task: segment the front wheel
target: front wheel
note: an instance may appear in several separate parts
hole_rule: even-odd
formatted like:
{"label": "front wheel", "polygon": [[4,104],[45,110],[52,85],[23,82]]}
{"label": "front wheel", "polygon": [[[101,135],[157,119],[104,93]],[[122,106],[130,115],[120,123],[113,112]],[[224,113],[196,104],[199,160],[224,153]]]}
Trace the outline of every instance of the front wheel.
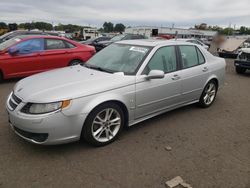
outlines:
{"label": "front wheel", "polygon": [[122,129],[124,125],[124,116],[123,112],[119,106],[117,104],[113,103],[105,103],[95,108],[89,115],[83,127],[82,134],[82,135],[86,142],[87,142],[92,145],[97,146],[103,146],[108,144],[114,141],[118,136]]}
{"label": "front wheel", "polygon": [[246,69],[241,67],[236,67],[236,72],[239,74],[244,74],[246,71]]}
{"label": "front wheel", "polygon": [[205,87],[199,101],[199,105],[204,108],[206,108],[212,105],[212,104],[215,100],[217,93],[217,86],[216,82],[212,80],[212,81],[209,82]]}

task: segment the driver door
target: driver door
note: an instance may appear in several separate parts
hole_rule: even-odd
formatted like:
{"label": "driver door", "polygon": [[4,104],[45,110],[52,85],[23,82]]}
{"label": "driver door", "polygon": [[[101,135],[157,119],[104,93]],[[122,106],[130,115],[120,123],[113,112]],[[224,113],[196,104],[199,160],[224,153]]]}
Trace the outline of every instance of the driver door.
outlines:
{"label": "driver door", "polygon": [[[136,107],[135,118],[137,119],[142,117],[148,115],[176,106],[179,102],[181,97],[181,79],[179,75],[180,70],[178,65],[175,46],[166,46],[168,47],[163,47],[157,50],[149,62],[144,71],[142,75],[138,76],[136,82]],[[161,70],[165,72],[165,77],[161,79],[155,79],[147,80],[146,75],[152,70]]]}

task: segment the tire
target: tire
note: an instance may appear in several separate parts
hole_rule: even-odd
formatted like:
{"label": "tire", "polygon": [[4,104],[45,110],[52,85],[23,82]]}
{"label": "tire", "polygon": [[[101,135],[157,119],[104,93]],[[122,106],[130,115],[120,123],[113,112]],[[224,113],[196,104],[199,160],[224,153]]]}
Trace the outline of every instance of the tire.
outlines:
{"label": "tire", "polygon": [[211,106],[215,100],[216,98],[218,88],[217,84],[214,80],[210,80],[212,81],[209,81],[205,87],[199,100],[199,105],[203,108],[207,108]]}
{"label": "tire", "polygon": [[[116,140],[122,130],[124,126],[124,114],[121,108],[117,104],[113,103],[105,103],[97,107],[90,113],[85,122],[83,126],[82,132],[82,136],[86,142],[90,144],[91,145],[98,147],[107,145]],[[113,126],[112,124],[111,120],[112,122],[113,120]]]}
{"label": "tire", "polygon": [[72,60],[69,64],[69,66],[73,66],[78,65],[83,63],[83,61],[76,59],[74,60]]}
{"label": "tire", "polygon": [[0,69],[0,83],[2,83],[4,79],[2,71]]}
{"label": "tire", "polygon": [[241,67],[236,67],[236,73],[239,74],[244,74],[246,71],[246,69]]}

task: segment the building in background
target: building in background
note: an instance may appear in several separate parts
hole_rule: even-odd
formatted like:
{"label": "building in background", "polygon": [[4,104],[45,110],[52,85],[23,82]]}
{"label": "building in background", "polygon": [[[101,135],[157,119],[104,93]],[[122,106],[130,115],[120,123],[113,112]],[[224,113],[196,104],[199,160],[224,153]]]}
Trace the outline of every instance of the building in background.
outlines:
{"label": "building in background", "polygon": [[178,38],[205,38],[210,39],[214,38],[217,34],[217,32],[215,31],[204,30],[190,29],[175,28],[165,27],[161,27],[143,26],[137,26],[139,27],[135,27],[127,28],[125,29],[125,33],[138,34],[144,35],[148,37],[154,37],[164,35],[169,35],[175,38],[176,34]]}

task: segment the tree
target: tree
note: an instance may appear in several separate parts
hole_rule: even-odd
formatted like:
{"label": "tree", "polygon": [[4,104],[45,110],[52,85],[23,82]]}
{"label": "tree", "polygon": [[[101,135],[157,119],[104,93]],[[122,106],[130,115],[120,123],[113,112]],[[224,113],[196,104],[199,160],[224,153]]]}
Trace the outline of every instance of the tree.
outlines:
{"label": "tree", "polygon": [[103,25],[104,32],[108,32],[106,33],[113,32],[114,31],[114,27],[113,23],[109,22],[105,22]]}
{"label": "tree", "polygon": [[13,31],[18,29],[18,25],[15,23],[9,23],[8,25],[9,31]]}
{"label": "tree", "polygon": [[2,22],[0,22],[0,29],[8,29],[8,27],[6,23]]}
{"label": "tree", "polygon": [[119,23],[115,25],[114,30],[116,32],[120,32],[121,33],[122,31],[123,33],[126,27],[121,23]]}

